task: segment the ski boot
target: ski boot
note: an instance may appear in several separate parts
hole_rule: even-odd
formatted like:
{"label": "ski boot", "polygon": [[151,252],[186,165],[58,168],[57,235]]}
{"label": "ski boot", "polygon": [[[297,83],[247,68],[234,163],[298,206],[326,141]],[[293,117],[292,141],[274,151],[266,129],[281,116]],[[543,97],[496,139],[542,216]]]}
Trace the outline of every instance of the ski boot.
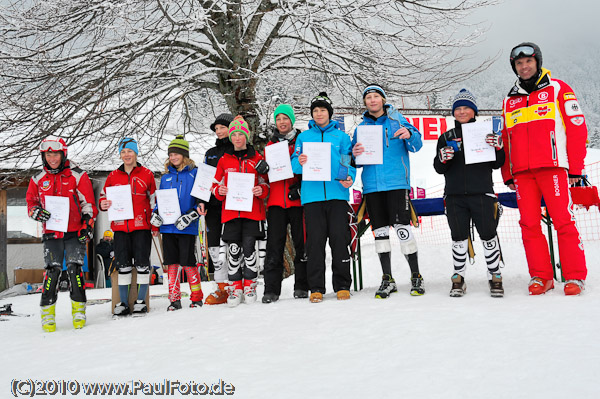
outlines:
{"label": "ski boot", "polygon": [[116,317],[123,317],[129,315],[130,311],[130,309],[128,305],[122,302],[118,302],[120,303],[117,303],[113,311],[113,315]]}
{"label": "ski boot", "polygon": [[41,313],[42,329],[46,332],[53,332],[56,330],[55,315],[55,304],[50,305],[41,306]]}
{"label": "ski boot", "polygon": [[171,302],[167,309],[167,311],[174,311],[182,309],[181,301],[180,300],[176,300],[176,301]]}
{"label": "ski boot", "polygon": [[227,298],[228,296],[226,288],[228,283],[223,282],[221,283],[217,283],[218,287],[216,291],[210,294],[205,300],[205,304],[210,305],[214,305],[223,304],[227,303]]}
{"label": "ski boot", "polygon": [[144,300],[139,299],[135,301],[132,312],[132,316],[137,317],[143,316],[147,314],[148,310],[147,305],[146,305]]}
{"label": "ski boot", "polygon": [[265,293],[262,298],[262,303],[266,303],[264,304],[275,302],[279,299],[279,295],[272,293]]}
{"label": "ski boot", "polygon": [[546,280],[542,278],[538,277],[534,277],[530,280],[528,289],[530,295],[539,295],[544,294],[548,291],[554,289],[554,284],[553,279]]}
{"label": "ski boot", "polygon": [[86,316],[85,312],[86,308],[86,302],[78,302],[71,300],[72,307],[72,311],[73,325],[75,329],[80,329],[84,327],[86,322]]}
{"label": "ski boot", "polygon": [[256,302],[257,298],[256,290],[257,282],[254,280],[244,280],[244,302],[248,304]]}
{"label": "ski boot", "polygon": [[492,279],[488,281],[490,290],[491,297],[503,297],[504,295],[504,291],[502,283],[502,277],[500,273],[496,273],[492,275]]}
{"label": "ski boot", "polygon": [[424,281],[420,273],[413,273],[411,279],[411,286],[410,295],[415,296],[420,296],[425,294],[424,283]]}
{"label": "ski boot", "polygon": [[242,288],[242,281],[237,281],[231,282],[231,284],[227,286],[227,292],[228,294],[227,303],[229,307],[235,307],[239,305],[244,299],[244,292]]}
{"label": "ski boot", "polygon": [[203,303],[201,300],[199,301],[192,301],[189,307],[192,308],[197,308],[202,307]]}
{"label": "ski boot", "polygon": [[305,299],[309,297],[308,292],[309,291],[299,289],[295,289],[293,295],[295,299]]}
{"label": "ski boot", "polygon": [[579,295],[584,291],[585,287],[585,280],[568,279],[565,283],[564,287],[564,291],[565,295],[569,296],[574,295]]}
{"label": "ski boot", "polygon": [[375,298],[384,299],[389,297],[392,292],[397,292],[397,286],[394,279],[390,275],[386,274],[387,275],[383,275],[381,284],[379,288],[375,294]]}
{"label": "ski boot", "polygon": [[450,297],[461,297],[465,295],[466,293],[466,283],[463,277],[456,273],[452,276],[451,280],[452,282],[452,287],[450,293]]}

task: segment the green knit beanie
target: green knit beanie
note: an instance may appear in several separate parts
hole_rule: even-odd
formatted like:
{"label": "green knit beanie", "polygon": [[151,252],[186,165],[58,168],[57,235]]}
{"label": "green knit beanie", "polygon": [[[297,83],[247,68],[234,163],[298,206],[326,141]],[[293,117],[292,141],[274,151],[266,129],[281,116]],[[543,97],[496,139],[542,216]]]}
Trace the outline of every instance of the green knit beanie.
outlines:
{"label": "green knit beanie", "polygon": [[183,135],[177,135],[175,139],[170,142],[168,149],[168,154],[173,153],[181,154],[182,155],[189,158],[189,145],[188,141],[185,140]]}
{"label": "green knit beanie", "polygon": [[275,109],[274,114],[274,119],[276,123],[276,119],[279,114],[283,114],[287,116],[290,120],[292,125],[293,126],[295,122],[295,116],[294,111],[292,106],[288,104],[281,104]]}

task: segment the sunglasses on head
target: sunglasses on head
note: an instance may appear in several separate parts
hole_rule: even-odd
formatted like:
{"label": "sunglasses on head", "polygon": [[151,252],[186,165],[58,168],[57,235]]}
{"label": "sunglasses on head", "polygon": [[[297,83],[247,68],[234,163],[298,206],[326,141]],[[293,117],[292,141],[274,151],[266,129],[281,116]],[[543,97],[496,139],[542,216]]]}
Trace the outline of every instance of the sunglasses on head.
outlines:
{"label": "sunglasses on head", "polygon": [[519,46],[515,48],[512,50],[510,58],[513,60],[519,57],[523,57],[524,56],[528,57],[536,55],[535,54],[535,49],[528,45],[524,45],[526,46]]}

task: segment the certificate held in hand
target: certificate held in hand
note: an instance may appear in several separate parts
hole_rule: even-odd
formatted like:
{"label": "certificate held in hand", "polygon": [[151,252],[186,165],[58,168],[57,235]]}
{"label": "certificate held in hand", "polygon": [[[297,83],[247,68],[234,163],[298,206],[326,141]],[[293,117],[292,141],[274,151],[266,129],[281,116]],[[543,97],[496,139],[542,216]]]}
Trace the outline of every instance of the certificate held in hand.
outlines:
{"label": "certificate held in hand", "polygon": [[225,201],[225,210],[231,210],[248,212],[252,211],[254,195],[253,195],[252,191],[255,181],[255,174],[249,173],[229,172],[227,176],[227,186],[228,190]]}
{"label": "certificate held in hand", "polygon": [[487,144],[485,139],[487,134],[492,133],[493,128],[491,119],[486,121],[461,124],[463,139],[463,149],[465,157],[465,164],[471,164],[487,162],[492,162],[496,160],[495,148]]}
{"label": "certificate held in hand", "polygon": [[364,152],[356,157],[356,164],[361,165],[368,165],[383,164],[383,130],[381,125],[359,125],[357,128],[357,143],[361,143],[364,149]]}
{"label": "certificate held in hand", "polygon": [[156,191],[156,195],[159,215],[160,215],[165,225],[170,224],[174,224],[181,215],[181,210],[180,210],[178,194],[177,189],[174,188],[170,189],[160,189]]}
{"label": "certificate held in hand", "polygon": [[216,171],[215,167],[205,164],[200,164],[197,169],[197,173],[192,190],[191,191],[191,195],[201,200],[208,202],[211,196],[211,189]]}
{"label": "certificate held in hand", "polygon": [[45,223],[46,229],[61,232],[67,232],[69,219],[70,210],[69,197],[53,196],[45,196],[45,208],[51,215],[49,219]]}
{"label": "certificate held in hand", "polygon": [[302,153],[307,155],[307,161],[303,166],[303,174],[302,179],[306,181],[331,181],[331,143],[327,142],[307,142],[303,144]]}
{"label": "certificate held in hand", "polygon": [[274,182],[288,179],[293,177],[293,173],[290,158],[288,142],[286,140],[265,147],[265,157],[269,167],[268,177],[270,182]]}
{"label": "certificate held in hand", "polygon": [[119,186],[114,186],[106,187],[106,199],[112,202],[111,206],[108,209],[108,221],[117,221],[133,219],[133,207],[131,189],[131,185],[121,185]]}

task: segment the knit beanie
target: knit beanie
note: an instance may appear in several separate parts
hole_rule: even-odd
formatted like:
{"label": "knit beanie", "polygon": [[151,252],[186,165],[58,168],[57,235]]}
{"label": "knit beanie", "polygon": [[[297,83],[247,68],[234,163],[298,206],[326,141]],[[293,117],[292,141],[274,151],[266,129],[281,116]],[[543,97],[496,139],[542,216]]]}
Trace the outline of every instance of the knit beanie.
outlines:
{"label": "knit beanie", "polygon": [[295,120],[295,116],[294,111],[292,106],[288,104],[281,104],[275,109],[274,114],[274,119],[276,123],[276,119],[279,114],[283,114],[289,118],[293,127]]}
{"label": "knit beanie", "polygon": [[177,135],[175,139],[170,142],[168,149],[168,154],[175,153],[183,155],[185,157],[189,158],[189,142],[185,140],[183,135]]}
{"label": "knit beanie", "polygon": [[383,98],[387,98],[385,92],[381,86],[377,84],[369,84],[363,91],[363,99],[365,98],[367,94],[372,93],[376,93],[380,94]]}
{"label": "knit beanie", "polygon": [[231,122],[232,122],[234,118],[232,114],[228,113],[222,113],[216,117],[215,121],[210,125],[210,129],[214,132],[216,131],[216,125],[219,124],[225,126],[229,126]]}
{"label": "knit beanie", "polygon": [[311,100],[310,108],[311,116],[315,107],[322,107],[327,109],[328,110],[329,118],[330,120],[332,118],[333,112],[332,102],[328,97],[327,93],[325,92],[320,92],[318,95]]}
{"label": "knit beanie", "polygon": [[231,142],[231,135],[235,132],[242,132],[246,137],[247,142],[249,142],[250,138],[249,137],[250,133],[248,124],[245,120],[241,119],[237,119],[237,120],[232,121],[229,126],[229,138]]}
{"label": "knit beanie", "polygon": [[468,90],[463,88],[454,98],[452,109],[452,116],[456,108],[462,106],[466,106],[474,110],[476,116],[478,113],[478,109],[476,103],[476,99],[474,95]]}
{"label": "knit beanie", "polygon": [[132,138],[126,137],[119,142],[119,144],[118,149],[119,153],[125,148],[133,150],[136,154],[137,156],[139,153],[138,148],[138,144],[136,140]]}

